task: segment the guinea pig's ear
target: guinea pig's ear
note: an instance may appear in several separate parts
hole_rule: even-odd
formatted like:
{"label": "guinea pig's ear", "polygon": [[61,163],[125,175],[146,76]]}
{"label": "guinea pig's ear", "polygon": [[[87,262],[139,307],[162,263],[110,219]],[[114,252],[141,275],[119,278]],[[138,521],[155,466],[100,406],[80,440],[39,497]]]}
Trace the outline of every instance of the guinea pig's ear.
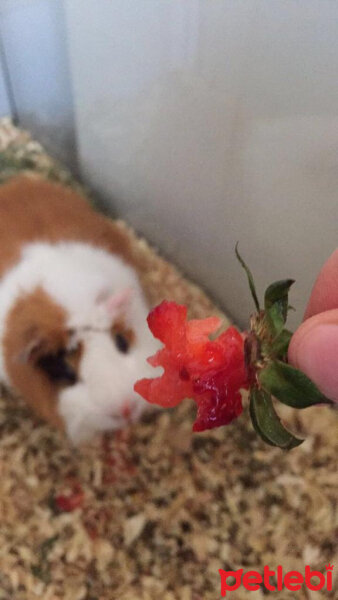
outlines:
{"label": "guinea pig's ear", "polygon": [[105,309],[112,318],[118,317],[123,313],[127,312],[129,306],[132,299],[133,292],[132,288],[126,288],[121,291],[111,295],[104,300],[104,305]]}

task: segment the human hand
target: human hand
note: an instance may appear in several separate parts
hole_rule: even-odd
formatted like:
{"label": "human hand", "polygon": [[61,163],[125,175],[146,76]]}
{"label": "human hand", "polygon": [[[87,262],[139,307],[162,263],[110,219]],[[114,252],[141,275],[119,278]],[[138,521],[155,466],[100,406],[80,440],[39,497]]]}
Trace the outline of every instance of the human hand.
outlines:
{"label": "human hand", "polygon": [[324,395],[334,401],[338,402],[338,248],[330,257],[322,268],[314,285],[305,313],[303,322],[293,335],[289,348],[288,357],[291,364],[305,373],[317,386]]}

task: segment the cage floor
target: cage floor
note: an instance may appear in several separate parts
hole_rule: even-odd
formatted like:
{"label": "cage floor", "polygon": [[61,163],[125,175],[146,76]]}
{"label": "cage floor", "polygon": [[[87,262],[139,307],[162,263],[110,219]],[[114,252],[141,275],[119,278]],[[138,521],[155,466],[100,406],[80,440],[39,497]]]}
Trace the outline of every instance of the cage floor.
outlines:
{"label": "cage floor", "polygon": [[[324,572],[328,561],[338,566],[337,475],[338,438],[338,412],[317,406],[299,413],[283,407],[283,416],[291,428],[308,438],[303,445],[289,453],[265,446],[253,432],[245,410],[243,416],[231,426],[202,434],[191,434],[193,408],[188,401],[175,410],[160,412],[118,433],[95,439],[92,443],[75,451],[61,435],[33,418],[21,401],[3,395],[0,402],[0,600],[217,600],[221,596],[219,570],[262,570],[265,565],[304,572],[305,564]],[[158,256],[145,242],[128,229],[140,261],[141,274],[154,303],[165,297],[189,304],[193,316],[202,317],[215,312],[215,307],[201,290],[184,279],[176,269]],[[68,173],[45,154],[42,148],[26,134],[4,119],[0,124],[0,181],[22,171],[36,172],[71,185],[76,185]],[[66,494],[74,488],[84,492],[81,507],[71,512],[59,512],[55,502],[57,496]],[[262,588],[249,595],[254,600],[270,595],[277,600],[295,599],[294,592],[273,592]],[[334,592],[311,592],[304,589],[296,593],[299,600],[334,598]],[[247,600],[247,590],[240,588],[231,596],[236,600]]]}

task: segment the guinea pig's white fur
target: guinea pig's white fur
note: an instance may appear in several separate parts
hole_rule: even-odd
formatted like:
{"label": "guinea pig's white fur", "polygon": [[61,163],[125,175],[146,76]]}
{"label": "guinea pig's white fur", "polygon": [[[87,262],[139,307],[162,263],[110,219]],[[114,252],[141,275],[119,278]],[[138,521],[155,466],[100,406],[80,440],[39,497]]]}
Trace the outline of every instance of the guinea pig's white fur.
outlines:
{"label": "guinea pig's white fur", "polygon": [[[0,379],[10,387],[16,387],[16,382],[11,380],[9,361],[29,360],[24,354],[20,357],[6,357],[6,338],[10,340],[9,315],[18,300],[29,296],[37,289],[41,290],[54,305],[61,308],[65,316],[64,330],[70,332],[67,351],[81,346],[82,350],[77,372],[77,381],[73,384],[58,387],[56,397],[56,409],[70,438],[77,443],[89,438],[96,432],[120,428],[126,424],[126,418],[136,420],[147,406],[146,402],[133,391],[133,384],[140,378],[154,373],[145,360],[158,349],[158,345],[149,332],[146,320],[149,309],[135,269],[121,257],[92,242],[64,240],[51,242],[35,240],[22,246],[19,258],[4,274],[0,282]],[[127,353],[120,352],[111,331],[114,322],[121,318],[133,333],[134,339]],[[29,396],[29,382],[25,388]],[[30,341],[26,339],[30,353]]]}

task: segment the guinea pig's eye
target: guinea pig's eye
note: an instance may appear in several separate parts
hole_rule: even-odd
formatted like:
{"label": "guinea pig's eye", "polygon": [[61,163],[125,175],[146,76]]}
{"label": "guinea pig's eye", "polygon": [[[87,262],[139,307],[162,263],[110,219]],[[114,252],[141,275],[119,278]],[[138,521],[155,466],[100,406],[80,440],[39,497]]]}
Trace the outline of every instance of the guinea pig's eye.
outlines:
{"label": "guinea pig's eye", "polygon": [[50,353],[40,357],[37,363],[38,367],[46,374],[51,382],[64,385],[74,385],[77,381],[77,374],[71,363],[67,360],[68,356],[66,350],[61,350],[54,354]]}
{"label": "guinea pig's eye", "polygon": [[112,336],[117,349],[122,353],[127,354],[129,351],[135,338],[134,332],[129,328],[122,322],[116,322],[112,328]]}
{"label": "guinea pig's eye", "polygon": [[126,337],[122,334],[120,333],[116,333],[114,338],[117,349],[122,353],[128,353],[130,344]]}

